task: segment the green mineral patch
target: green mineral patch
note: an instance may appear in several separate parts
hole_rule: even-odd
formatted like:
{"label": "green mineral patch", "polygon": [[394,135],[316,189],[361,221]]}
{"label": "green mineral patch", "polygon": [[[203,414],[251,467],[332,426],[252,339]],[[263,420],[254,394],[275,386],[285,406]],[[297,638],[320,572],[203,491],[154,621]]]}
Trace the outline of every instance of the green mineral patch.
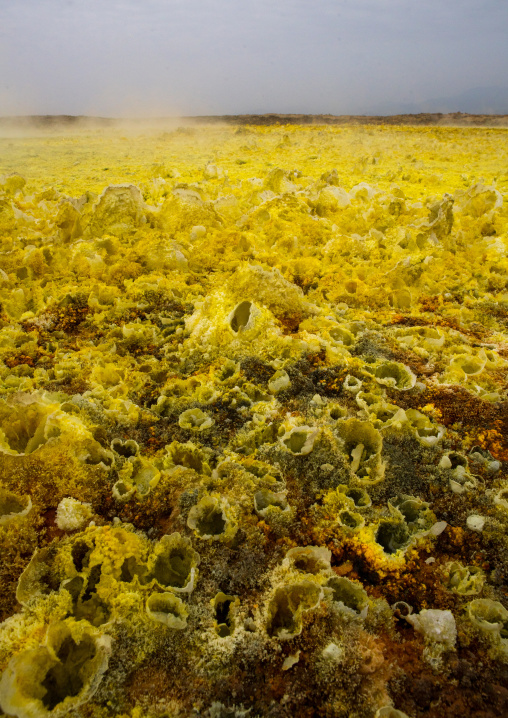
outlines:
{"label": "green mineral patch", "polygon": [[283,126],[77,127],[61,133],[48,129],[0,140],[0,713],[18,718],[315,718],[491,718],[508,715],[508,134],[505,128],[287,125]]}

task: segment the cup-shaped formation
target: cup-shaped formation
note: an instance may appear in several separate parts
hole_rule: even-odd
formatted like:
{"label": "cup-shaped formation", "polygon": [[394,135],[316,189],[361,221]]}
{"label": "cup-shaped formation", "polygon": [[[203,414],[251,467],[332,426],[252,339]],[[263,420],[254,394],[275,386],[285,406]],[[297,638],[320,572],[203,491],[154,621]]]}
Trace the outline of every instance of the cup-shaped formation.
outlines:
{"label": "cup-shaped formation", "polygon": [[274,595],[269,604],[268,611],[267,631],[270,636],[282,639],[289,639],[300,634],[302,630],[302,614],[316,606],[321,598],[322,590],[318,585],[310,581],[303,582],[277,588]]}
{"label": "cup-shaped formation", "polygon": [[188,527],[194,530],[197,536],[202,539],[218,539],[227,535],[233,528],[232,523],[227,515],[226,511],[227,507],[226,503],[214,496],[205,496],[194,506],[189,511],[187,523]]}
{"label": "cup-shaped formation", "polygon": [[239,601],[237,597],[229,595],[219,592],[212,600],[212,606],[214,613],[214,625],[217,635],[222,638],[230,636],[234,632],[235,624],[235,614]]}
{"label": "cup-shaped formation", "polygon": [[155,546],[149,562],[149,574],[158,584],[162,588],[169,589],[176,592],[189,593],[193,591],[197,577],[197,568],[200,562],[200,556],[193,548],[190,539],[182,536],[177,532],[162,537]]}
{"label": "cup-shaped formation", "polygon": [[146,603],[146,611],[149,617],[153,620],[163,624],[170,628],[180,630],[185,628],[187,624],[188,611],[181,598],[169,592],[163,593],[154,593],[149,596]]}
{"label": "cup-shaped formation", "polygon": [[333,602],[338,605],[344,614],[350,617],[361,618],[365,618],[368,608],[368,597],[366,592],[362,586],[345,577],[331,577],[325,585],[331,592],[331,597]]}
{"label": "cup-shaped formation", "polygon": [[32,508],[32,502],[30,497],[22,498],[16,494],[0,486],[0,526],[8,523],[14,519],[26,516]]}
{"label": "cup-shaped formation", "polygon": [[318,431],[315,427],[305,426],[298,426],[300,427],[295,427],[285,433],[281,440],[282,445],[290,452],[294,455],[301,456],[309,454],[313,449],[315,441],[317,437]]}
{"label": "cup-shaped formation", "polygon": [[110,651],[110,641],[107,637],[70,619],[50,625],[47,632],[45,644],[19,653],[11,659],[0,680],[0,705],[5,712],[18,718],[53,717],[63,715],[77,708],[93,696],[107,667]]}

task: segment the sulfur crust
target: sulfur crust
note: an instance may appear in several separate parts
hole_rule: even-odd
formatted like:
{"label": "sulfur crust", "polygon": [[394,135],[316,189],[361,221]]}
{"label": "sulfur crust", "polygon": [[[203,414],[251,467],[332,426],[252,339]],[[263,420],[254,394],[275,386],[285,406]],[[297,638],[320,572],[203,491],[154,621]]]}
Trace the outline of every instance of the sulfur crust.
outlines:
{"label": "sulfur crust", "polygon": [[[500,128],[283,126],[127,128],[0,138],[0,416],[0,708],[10,715],[176,718],[242,716],[438,716],[442,703],[466,715],[474,695],[480,710],[506,710],[501,685],[508,658],[508,516],[507,279],[508,219],[507,130]],[[474,686],[467,667],[474,658],[484,666]]]}

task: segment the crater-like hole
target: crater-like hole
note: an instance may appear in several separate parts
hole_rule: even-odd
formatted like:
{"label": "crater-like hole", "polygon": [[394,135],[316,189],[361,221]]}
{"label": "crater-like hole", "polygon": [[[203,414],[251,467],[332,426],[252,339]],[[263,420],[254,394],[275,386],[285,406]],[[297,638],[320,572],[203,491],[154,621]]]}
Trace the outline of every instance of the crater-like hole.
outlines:
{"label": "crater-like hole", "polygon": [[59,648],[57,655],[59,663],[49,669],[41,685],[45,688],[45,693],[42,697],[42,702],[46,709],[51,711],[68,697],[73,697],[79,694],[84,685],[81,673],[83,666],[89,661],[93,659],[96,653],[96,647],[92,638],[85,635],[78,644],[71,636],[66,637]]}
{"label": "crater-like hole", "polygon": [[278,589],[272,602],[273,615],[268,630],[269,635],[273,636],[282,631],[294,633],[296,628],[294,617],[294,612],[290,605],[290,589],[281,588]]}
{"label": "crater-like hole", "polygon": [[140,583],[142,584],[146,583],[146,573],[147,571],[146,566],[139,561],[134,556],[130,556],[123,561],[120,574],[120,580],[126,582],[132,582],[137,576]]}
{"label": "crater-like hole", "polygon": [[95,591],[96,587],[100,580],[101,576],[101,564],[95,564],[92,568],[88,577],[87,587],[83,596],[83,601],[86,601],[90,599]]}
{"label": "crater-like hole", "polygon": [[303,431],[296,431],[291,434],[285,441],[286,445],[292,452],[296,454],[301,452],[307,440],[307,432]]}
{"label": "crater-like hole", "polygon": [[346,441],[345,448],[346,453],[350,456],[353,463],[357,466],[366,461],[375,453],[375,448],[370,445],[359,442],[358,443],[354,437],[351,441]]}
{"label": "crater-like hole", "polygon": [[376,542],[381,545],[387,554],[392,554],[407,544],[409,539],[409,532],[405,523],[402,522],[386,521],[379,525],[376,535]]}
{"label": "crater-like hole", "polygon": [[363,589],[352,582],[348,579],[343,577],[334,577],[328,581],[327,586],[333,590],[333,600],[337,602],[341,602],[348,608],[349,608],[359,615],[367,602],[367,594]]}
{"label": "crater-like hole", "polygon": [[353,342],[353,337],[350,332],[345,329],[340,327],[330,329],[330,334],[334,340],[340,342],[346,346],[351,346]]}
{"label": "crater-like hole", "polygon": [[267,629],[270,636],[277,635],[281,633],[290,634],[297,634],[301,625],[298,616],[301,611],[298,609],[307,610],[316,605],[320,595],[320,590],[317,585],[305,581],[304,583],[278,588],[270,604],[269,613],[270,617]]}
{"label": "crater-like hole", "polygon": [[234,597],[219,593],[216,597],[214,603],[215,610],[216,630],[217,634],[221,637],[226,637],[232,634],[233,630],[233,621],[230,608],[234,600]]}
{"label": "crater-like hole", "polygon": [[352,488],[347,491],[346,496],[351,499],[354,503],[356,508],[362,508],[366,507],[370,505],[370,499],[368,495],[364,490],[357,488]]}
{"label": "crater-like hole", "polygon": [[20,513],[27,507],[23,503],[18,497],[11,493],[0,489],[0,516],[5,516],[11,514],[15,514]]}
{"label": "crater-like hole", "polygon": [[[174,548],[170,550],[169,555],[165,554],[159,555],[156,560],[153,572],[155,578],[161,585],[182,588],[186,586],[192,566],[192,554],[180,548]],[[222,530],[217,532],[222,533]],[[204,533],[210,533],[209,531]]]}
{"label": "crater-like hole", "polygon": [[454,469],[460,466],[467,468],[468,466],[468,462],[466,457],[456,452],[452,452],[447,455],[451,463],[451,468]]}
{"label": "crater-like hole", "polygon": [[111,444],[111,449],[124,458],[128,458],[136,455],[138,450],[138,446],[136,442],[132,440],[128,440],[125,442],[120,439],[114,439]]}
{"label": "crater-like hole", "polygon": [[297,570],[308,573],[314,574],[318,573],[321,568],[319,561],[313,557],[302,557],[295,560],[294,565]]}
{"label": "crater-like hole", "polygon": [[393,366],[387,365],[381,365],[376,371],[376,376],[381,379],[392,378],[398,380],[400,376],[400,372],[396,371]]}
{"label": "crater-like hole", "polygon": [[345,411],[342,407],[333,407],[330,411],[330,417],[334,420],[338,420],[344,417]]}
{"label": "crater-like hole", "polygon": [[183,601],[172,593],[167,592],[162,594],[156,593],[152,594],[147,600],[146,609],[148,614],[152,620],[159,622],[173,629],[181,630],[186,627],[188,612]]}
{"label": "crater-like hole", "polygon": [[412,613],[412,607],[404,601],[399,601],[393,604],[392,608],[394,615],[398,618],[405,618]]}
{"label": "crater-like hole", "polygon": [[425,438],[432,437],[436,437],[440,434],[439,433],[437,428],[421,426],[417,428],[417,433],[420,437]]}
{"label": "crater-like hole", "polygon": [[204,509],[202,515],[197,519],[196,528],[201,535],[210,535],[214,536],[222,534],[225,530],[226,522],[223,516],[222,510],[217,507],[209,508]]}
{"label": "crater-like hole", "polygon": [[85,620],[95,627],[99,627],[108,621],[111,613],[106,604],[95,594],[88,600],[78,600],[75,605],[73,615],[78,620]]}
{"label": "crater-like hole", "polygon": [[150,597],[150,601],[149,605],[150,609],[153,613],[162,613],[167,615],[171,615],[177,618],[180,618],[180,614],[177,604],[169,601],[166,595],[163,594],[159,596],[158,594],[154,594]]}
{"label": "crater-like hole", "polygon": [[73,602],[76,603],[78,599],[84,584],[84,580],[81,576],[76,576],[65,583],[64,587],[71,595]]}
{"label": "crater-like hole", "polygon": [[460,364],[463,370],[467,374],[474,374],[479,373],[482,367],[482,362],[473,358],[467,360],[463,360]]}
{"label": "crater-like hole", "polygon": [[71,552],[72,559],[75,567],[78,572],[82,572],[83,568],[87,568],[89,563],[89,558],[93,548],[86,543],[82,541],[77,541],[73,546]]}
{"label": "crater-like hole", "polygon": [[381,421],[386,422],[392,419],[395,414],[397,410],[397,409],[396,409],[383,408],[376,412],[377,419]]}
{"label": "crater-like hole", "polygon": [[197,452],[195,448],[184,444],[179,444],[175,442],[171,447],[170,452],[172,460],[175,465],[183,466],[187,468],[194,469],[196,472],[201,473],[203,468],[203,462],[200,456]]}
{"label": "crater-like hole", "polygon": [[234,375],[236,371],[236,366],[233,362],[229,363],[229,361],[223,368],[221,373],[219,375],[219,381],[226,381]]}
{"label": "crater-like hole", "polygon": [[258,511],[262,511],[270,506],[276,507],[285,510],[288,504],[285,496],[281,496],[266,489],[263,489],[255,493],[255,507]]}
{"label": "crater-like hole", "polygon": [[420,517],[420,512],[424,507],[421,502],[412,500],[406,500],[399,504],[398,508],[404,517],[405,521],[409,524],[416,522]]}
{"label": "crater-like hole", "polygon": [[124,481],[120,480],[116,482],[115,487],[119,497],[123,497],[129,494],[130,490],[128,486],[126,485]]}
{"label": "crater-like hole", "polygon": [[[90,622],[93,626],[97,627],[105,623],[110,618],[110,611],[106,604],[98,596],[95,591],[101,577],[101,565],[97,564],[92,567],[89,575],[85,590],[81,598],[78,597],[74,609],[74,617],[79,620],[84,619]],[[77,585],[70,588],[77,589]]]}
{"label": "crater-like hole", "polygon": [[236,307],[233,313],[230,324],[233,331],[237,333],[247,325],[249,321],[251,311],[252,303],[248,301],[243,301]]}
{"label": "crater-like hole", "polygon": [[358,517],[354,514],[347,510],[344,510],[339,513],[339,517],[341,524],[350,528],[357,528],[359,525],[359,521]]}

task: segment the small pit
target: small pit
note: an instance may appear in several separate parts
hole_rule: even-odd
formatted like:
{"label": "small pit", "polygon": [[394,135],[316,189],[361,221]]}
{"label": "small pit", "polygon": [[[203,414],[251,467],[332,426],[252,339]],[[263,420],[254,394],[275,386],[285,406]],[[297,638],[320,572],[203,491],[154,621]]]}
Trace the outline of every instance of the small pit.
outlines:
{"label": "small pit", "polygon": [[235,599],[233,596],[228,596],[221,592],[215,597],[214,602],[216,627],[215,628],[219,637],[224,638],[232,634],[234,629],[233,617],[232,614],[231,607]]}
{"label": "small pit", "polygon": [[168,586],[180,588],[185,587],[188,582],[192,566],[192,554],[182,549],[174,548],[167,554],[159,555],[155,563],[153,574],[157,581],[163,586]]}
{"label": "small pit", "polygon": [[385,521],[379,525],[376,535],[376,542],[382,546],[384,551],[388,554],[394,554],[400,549],[406,546],[409,540],[409,532],[405,523],[399,522]]}
{"label": "small pit", "polygon": [[328,581],[327,587],[332,589],[333,593],[333,601],[339,602],[359,615],[363,609],[367,604],[367,595],[363,588],[355,584],[347,578],[341,577],[333,578]]}
{"label": "small pit", "polygon": [[287,446],[293,453],[297,454],[301,452],[307,440],[307,432],[303,431],[298,431],[292,433],[285,442]]}
{"label": "small pit", "polygon": [[51,711],[68,697],[76,697],[82,689],[84,684],[81,675],[82,668],[89,661],[93,659],[96,653],[95,643],[90,636],[86,636],[77,644],[71,636],[67,636],[62,643],[57,654],[59,663],[50,668],[41,684],[45,691],[42,702],[46,709]]}
{"label": "small pit", "polygon": [[243,301],[236,307],[233,313],[230,323],[231,328],[236,334],[246,327],[250,319],[252,303],[248,301]]}

